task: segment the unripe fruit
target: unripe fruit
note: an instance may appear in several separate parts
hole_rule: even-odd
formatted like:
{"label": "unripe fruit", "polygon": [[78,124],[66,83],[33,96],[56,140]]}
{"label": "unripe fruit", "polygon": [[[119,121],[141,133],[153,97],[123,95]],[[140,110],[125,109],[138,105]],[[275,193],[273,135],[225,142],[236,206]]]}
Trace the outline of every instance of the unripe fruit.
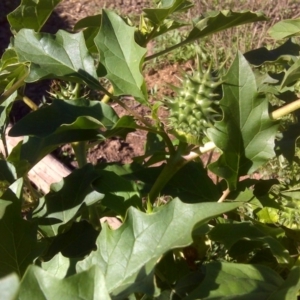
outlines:
{"label": "unripe fruit", "polygon": [[194,71],[192,75],[185,74],[181,87],[173,87],[173,88],[177,95],[175,98],[169,98],[165,99],[165,103],[169,110],[169,121],[168,126],[170,130],[179,140],[193,144],[202,144],[202,140],[205,135],[208,128],[214,125],[214,123],[222,118],[222,113],[219,104],[221,98],[220,87],[222,85],[222,81],[218,78],[213,76],[210,67],[204,73],[199,64],[199,71]]}

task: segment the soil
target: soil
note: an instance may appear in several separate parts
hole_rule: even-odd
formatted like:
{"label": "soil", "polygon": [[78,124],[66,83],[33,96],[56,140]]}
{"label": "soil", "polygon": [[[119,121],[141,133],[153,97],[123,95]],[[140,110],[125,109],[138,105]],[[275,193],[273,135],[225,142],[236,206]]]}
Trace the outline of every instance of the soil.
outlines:
{"label": "soil", "polygon": [[[45,25],[42,31],[46,32],[55,33],[59,29],[63,29],[71,31],[75,23],[84,17],[100,13],[102,8],[112,9],[123,15],[133,15],[141,13],[143,8],[149,6],[150,0],[72,0],[63,0],[57,7]],[[146,133],[142,131],[138,131],[128,134],[125,141],[119,138],[115,138],[101,143],[92,147],[88,150],[88,161],[94,164],[101,162],[111,162],[130,163],[133,157],[143,155],[144,151],[144,145],[146,138]],[[161,99],[173,92],[167,86],[167,84],[175,84],[179,81],[176,75],[178,72],[178,65],[163,65],[158,72],[152,68],[148,68],[144,70],[147,86],[150,94],[153,89],[156,89],[155,99]],[[9,25],[6,20],[6,15],[17,7],[20,1],[9,1],[0,2],[0,53],[1,55],[9,43],[10,35]],[[49,81],[45,81],[35,84],[27,84],[25,93],[35,102],[39,104],[43,98],[49,98],[48,92],[52,83]],[[71,167],[77,167],[70,145],[65,145],[53,153]],[[11,121],[15,122],[24,116],[29,113],[29,109],[23,102],[17,101],[14,106]],[[133,99],[124,100],[126,104],[137,113],[143,116],[149,115],[150,111],[146,108],[133,100]],[[116,104],[111,104],[120,117],[125,113],[123,108]],[[160,114],[162,117],[166,115],[166,111],[162,110]],[[151,96],[150,101],[155,100]],[[189,68],[187,63],[185,68]]]}

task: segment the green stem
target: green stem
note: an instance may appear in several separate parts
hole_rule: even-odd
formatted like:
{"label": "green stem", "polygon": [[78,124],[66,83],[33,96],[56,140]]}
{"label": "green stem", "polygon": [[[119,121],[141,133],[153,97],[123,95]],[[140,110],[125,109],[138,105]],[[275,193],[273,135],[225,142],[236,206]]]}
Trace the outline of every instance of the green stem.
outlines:
{"label": "green stem", "polygon": [[34,111],[38,110],[38,106],[29,98],[27,96],[23,96],[22,101],[23,99],[23,101],[30,109]]}
{"label": "green stem", "polygon": [[276,110],[271,113],[271,117],[276,120],[282,118],[284,116],[288,115],[288,114],[293,112],[298,109],[300,109],[300,99],[297,100],[292,102]]}
{"label": "green stem", "polygon": [[79,142],[75,142],[71,144],[75,154],[76,159],[78,163],[79,168],[81,168],[87,164],[86,153],[87,143],[86,141],[83,141]]}
{"label": "green stem", "polygon": [[149,201],[153,204],[163,188],[167,183],[174,175],[174,174],[182,168],[187,162],[183,157],[182,155],[185,151],[187,147],[187,143],[180,143],[174,155],[171,155],[167,163],[155,182],[150,191],[148,197],[149,197]]}

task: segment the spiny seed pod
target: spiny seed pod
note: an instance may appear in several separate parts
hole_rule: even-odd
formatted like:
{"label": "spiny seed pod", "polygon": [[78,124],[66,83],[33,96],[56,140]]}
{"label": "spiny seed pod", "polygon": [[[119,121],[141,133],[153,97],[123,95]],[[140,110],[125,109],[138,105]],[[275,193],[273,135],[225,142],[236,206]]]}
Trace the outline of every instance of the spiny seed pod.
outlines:
{"label": "spiny seed pod", "polygon": [[222,81],[211,73],[211,66],[205,71],[203,71],[199,63],[199,71],[193,71],[193,75],[184,74],[181,87],[172,87],[177,94],[176,98],[166,98],[165,103],[169,110],[169,125],[170,132],[174,134],[179,140],[189,143],[196,144],[202,144],[202,140],[205,135],[208,128],[214,125],[215,122],[221,119],[222,113],[219,104],[221,97],[221,89]]}

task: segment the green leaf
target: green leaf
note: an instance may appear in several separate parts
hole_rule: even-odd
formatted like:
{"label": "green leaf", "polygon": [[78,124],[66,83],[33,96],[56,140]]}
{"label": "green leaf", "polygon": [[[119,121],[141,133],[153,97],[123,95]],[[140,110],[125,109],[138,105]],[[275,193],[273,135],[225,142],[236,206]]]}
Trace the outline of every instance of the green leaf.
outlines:
{"label": "green leaf", "polygon": [[59,3],[63,0],[22,0],[20,5],[12,13],[8,14],[7,18],[10,24],[12,30],[17,32],[23,28],[32,29],[39,32],[47,20],[58,3]]}
{"label": "green leaf", "polygon": [[299,36],[300,34],[300,20],[299,18],[297,19],[283,20],[277,23],[269,29],[269,33],[273,39],[282,39],[295,36]]}
{"label": "green leaf", "polygon": [[124,95],[131,95],[141,102],[146,104],[147,96],[147,91],[144,79],[141,73],[141,65],[147,50],[135,43],[134,36],[135,29],[127,25],[123,20],[123,19],[114,13],[103,9],[101,29],[95,38],[95,42],[100,54],[100,63],[106,68],[107,74],[107,78],[112,82],[115,96]]}
{"label": "green leaf", "polygon": [[152,274],[154,266],[161,255],[173,248],[182,247],[192,243],[192,231],[195,226],[199,227],[212,218],[220,214],[238,207],[238,203],[219,203],[184,204],[176,198],[168,204],[158,209],[158,211],[152,214],[145,214],[133,208],[129,208],[126,221],[120,228],[114,231],[110,230],[107,226],[103,226],[102,230],[97,240],[97,250],[84,260],[77,264],[77,270],[86,270],[91,266],[97,264],[104,273],[109,292],[123,299],[132,292],[149,292],[149,281],[151,282]]}
{"label": "green leaf", "polygon": [[[202,283],[188,296],[184,298],[185,300],[200,299],[224,299],[224,295],[228,299],[241,299],[245,300],[262,299],[268,299],[278,287],[282,285],[283,279],[273,270],[260,265],[247,265],[231,263],[225,263],[214,262],[205,265],[206,275]],[[285,299],[283,298],[275,298],[278,299]]]}
{"label": "green leaf", "polygon": [[[228,251],[231,256],[247,254],[254,250],[253,248],[257,247],[258,243],[261,247],[267,245],[270,249],[277,260],[279,264],[286,265],[291,265],[292,263],[289,253],[281,243],[276,239],[266,234],[254,225],[249,222],[241,222],[243,223],[221,224],[216,225],[210,232],[208,236],[214,241],[222,242]],[[235,244],[240,241],[243,243],[243,250],[236,245]],[[259,242],[253,244],[250,242]]]}
{"label": "green leaf", "polygon": [[[0,220],[0,238],[1,242],[0,249],[0,277],[7,275],[13,272],[17,273],[21,277],[26,269],[41,252],[42,249],[39,246],[37,240],[37,224],[24,220],[21,215],[21,203],[18,196],[22,186],[22,179],[19,179],[3,194],[1,198],[11,204],[6,207],[4,215]],[[1,207],[4,202],[0,202]]]}
{"label": "green leaf", "polygon": [[186,40],[184,40],[184,43],[188,43],[193,41],[196,39],[202,38],[208,35],[233,27],[249,23],[260,21],[266,21],[268,20],[263,13],[254,13],[249,11],[243,12],[234,12],[230,10],[225,10],[218,12],[212,12],[209,16],[202,19],[195,24],[193,30],[189,34]]}
{"label": "green leaf", "polygon": [[110,298],[106,288],[104,277],[101,271],[98,267],[92,267],[88,270],[64,279],[56,278],[52,274],[47,272],[36,266],[30,266],[25,274],[20,287],[19,296],[21,300],[44,299],[53,299],[60,298],[66,300],[88,300],[92,299],[103,300],[109,300]]}
{"label": "green leaf", "polygon": [[270,118],[268,108],[268,100],[262,95],[258,93],[254,75],[243,55],[239,53],[236,57],[230,69],[224,78],[223,90],[224,94],[223,98],[220,102],[224,115],[223,120],[215,123],[215,127],[208,129],[208,134],[210,138],[215,144],[223,152],[217,162],[213,163],[209,166],[210,170],[227,181],[230,190],[236,189],[239,176],[252,173],[259,167],[275,155],[274,149],[275,143],[274,141],[278,126],[278,122],[276,122]]}
{"label": "green leaf", "polygon": [[89,164],[82,168],[74,171],[68,176],[58,183],[52,184],[51,186],[51,190],[45,197],[41,198],[38,207],[33,212],[33,218],[37,218],[37,222],[40,224],[40,228],[49,236],[52,236],[62,231],[63,225],[73,219],[83,204],[89,206],[96,203],[104,197],[104,195],[97,192],[93,189],[91,185],[99,176],[97,172],[94,169],[92,165]]}
{"label": "green leaf", "polygon": [[19,289],[19,285],[20,285],[18,276],[14,273],[11,274],[0,279],[0,299],[7,300],[13,300],[17,299],[17,294]]}
{"label": "green leaf", "polygon": [[170,0],[166,1],[161,1],[161,6],[160,8],[148,9],[144,9],[143,12],[145,13],[145,17],[146,17],[151,21],[153,25],[160,26],[164,21],[167,18],[175,12],[185,10],[193,6],[194,5],[190,2],[185,0]]}
{"label": "green leaf", "polygon": [[98,81],[94,60],[89,53],[85,44],[85,40],[82,32],[73,34],[60,30],[55,35],[44,33],[36,33],[32,30],[28,29],[21,29],[15,37],[14,46],[20,61],[23,62],[30,62],[31,64],[29,77],[25,80],[28,82],[32,82],[47,78],[59,78],[69,81],[73,81],[81,83],[85,83],[92,88],[101,89],[101,86]]}
{"label": "green leaf", "polygon": [[[23,139],[23,144],[14,148],[8,158],[9,161],[16,165],[21,161],[27,161],[32,166],[45,156],[55,149],[58,145],[75,142],[94,140],[102,140],[105,138],[101,134],[100,128],[110,128],[117,122],[118,117],[111,107],[98,101],[90,101],[83,99],[79,99],[70,101],[56,100],[49,106],[36,111],[29,114],[13,126],[9,133],[11,136],[34,135],[38,137],[31,137]],[[17,174],[23,175],[22,171]],[[24,169],[23,172],[25,172],[29,169]]]}
{"label": "green leaf", "polygon": [[[78,124],[77,128],[88,129],[94,129],[95,127],[93,124],[96,124],[97,128],[104,127],[107,129],[113,127],[119,118],[113,109],[108,105],[102,102],[83,99],[78,99],[74,100],[53,100],[52,104],[44,108],[42,108],[29,114],[23,118],[13,126],[9,133],[10,136],[16,136],[31,135],[39,137],[45,137],[55,133],[59,133],[65,130],[71,130],[70,124],[76,125],[74,122],[81,120],[85,117],[90,117],[90,120],[100,121],[98,122],[98,126],[96,122],[89,124],[87,123],[82,125]],[[40,124],[37,127],[36,124]]]}

